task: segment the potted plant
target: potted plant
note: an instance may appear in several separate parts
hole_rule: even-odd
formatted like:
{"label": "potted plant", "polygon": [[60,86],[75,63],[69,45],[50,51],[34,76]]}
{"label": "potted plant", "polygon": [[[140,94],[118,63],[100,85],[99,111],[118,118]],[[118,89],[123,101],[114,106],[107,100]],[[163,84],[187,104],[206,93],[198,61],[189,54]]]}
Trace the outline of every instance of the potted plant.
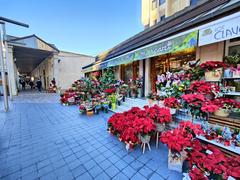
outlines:
{"label": "potted plant", "polygon": [[80,105],[79,108],[80,113],[82,114],[86,113],[86,108],[84,104],[84,103]]}
{"label": "potted plant", "polygon": [[161,107],[160,107],[156,105],[155,105],[151,107],[144,106],[146,107],[144,107],[146,111],[146,114],[147,112],[149,118],[151,118],[154,122],[156,126],[156,131],[158,132],[162,132],[164,131],[166,127],[166,123],[170,123],[172,120],[172,119],[169,108]]}
{"label": "potted plant", "polygon": [[222,117],[228,117],[230,112],[231,112],[232,108],[236,107],[237,104],[235,100],[223,97],[219,98],[218,98],[213,101],[213,103],[219,107],[220,108],[213,113],[216,115]]}
{"label": "potted plant", "polygon": [[166,98],[164,101],[164,106],[170,108],[170,110],[171,114],[175,114],[177,109],[179,109],[181,107],[181,103],[180,105],[179,100],[174,97],[169,97],[171,98]]}
{"label": "potted plant", "polygon": [[112,110],[116,110],[116,104],[117,106],[116,102],[117,104],[117,98],[116,94],[113,94],[109,96],[111,104],[111,106]]}
{"label": "potted plant", "polygon": [[223,68],[225,69],[227,67],[225,63],[224,62],[216,61],[208,61],[206,62],[201,64],[200,66],[204,71],[205,69],[205,80],[208,81],[219,81],[221,79],[223,72]]}
{"label": "potted plant", "polygon": [[225,61],[230,67],[225,70],[224,73],[224,77],[233,77],[233,74],[236,70],[238,64],[240,64],[240,54],[234,54],[236,55],[226,56],[224,59]]}
{"label": "potted plant", "polygon": [[154,132],[156,127],[153,121],[149,118],[136,118],[136,119],[133,123],[133,127],[135,128],[137,133],[138,133],[138,137],[141,142],[144,143],[149,143],[151,138],[151,136]]}
{"label": "potted plant", "polygon": [[224,141],[224,146],[230,146],[232,137],[232,133],[230,129],[231,128],[225,127],[224,127],[222,132],[222,136]]}

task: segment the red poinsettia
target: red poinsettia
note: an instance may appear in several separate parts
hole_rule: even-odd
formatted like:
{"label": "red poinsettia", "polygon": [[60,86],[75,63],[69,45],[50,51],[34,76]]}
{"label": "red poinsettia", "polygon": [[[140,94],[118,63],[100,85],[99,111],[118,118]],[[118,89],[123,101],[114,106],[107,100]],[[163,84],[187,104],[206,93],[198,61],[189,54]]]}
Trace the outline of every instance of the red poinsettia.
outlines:
{"label": "red poinsettia", "polygon": [[155,105],[151,107],[146,106],[144,107],[147,113],[149,118],[151,118],[154,122],[159,123],[167,123],[171,122],[172,118],[170,111],[170,109],[168,108],[163,108],[165,107],[162,108],[156,105]]}
{"label": "red poinsettia", "polygon": [[213,105],[214,103],[215,105],[220,107],[221,108],[228,109],[233,108],[238,106],[238,102],[237,102],[233,99],[226,98],[224,97],[220,97],[222,98],[218,98],[213,101]]}
{"label": "red poinsettia", "polygon": [[164,101],[164,106],[170,108],[180,108],[181,107],[181,103],[180,105],[179,100],[174,97],[169,97],[171,98],[165,98]]}
{"label": "red poinsettia", "polygon": [[205,95],[219,92],[220,91],[220,87],[218,85],[209,83],[204,81],[195,81],[192,83],[191,84],[189,88],[190,91],[194,93],[204,94]]}
{"label": "red poinsettia", "polygon": [[214,104],[210,101],[211,102],[206,102],[202,104],[201,110],[206,113],[212,113],[219,109],[219,106],[218,106]]}
{"label": "red poinsettia", "polygon": [[226,68],[227,66],[224,62],[216,61],[208,61],[206,62],[201,64],[200,67],[203,69],[208,71],[212,71],[219,68]]}
{"label": "red poinsettia", "polygon": [[141,134],[144,135],[150,134],[153,133],[156,127],[153,121],[149,118],[136,118],[133,123],[133,127],[135,128],[136,132]]}
{"label": "red poinsettia", "polygon": [[116,92],[116,88],[107,88],[109,89],[105,89],[104,92],[108,94],[111,94]]}

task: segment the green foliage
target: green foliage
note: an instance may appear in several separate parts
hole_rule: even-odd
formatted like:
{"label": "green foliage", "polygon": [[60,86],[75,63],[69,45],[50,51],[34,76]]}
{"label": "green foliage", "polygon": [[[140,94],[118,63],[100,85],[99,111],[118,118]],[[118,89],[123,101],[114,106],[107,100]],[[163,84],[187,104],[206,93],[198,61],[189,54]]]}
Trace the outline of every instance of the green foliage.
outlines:
{"label": "green foliage", "polygon": [[115,83],[116,81],[114,74],[114,72],[112,68],[108,68],[102,75],[99,80],[101,89],[104,90],[110,87],[108,86],[111,85]]}
{"label": "green foliage", "polygon": [[226,56],[224,59],[227,64],[232,65],[233,65],[235,68],[237,64],[240,64],[240,54],[236,54],[231,56]]}

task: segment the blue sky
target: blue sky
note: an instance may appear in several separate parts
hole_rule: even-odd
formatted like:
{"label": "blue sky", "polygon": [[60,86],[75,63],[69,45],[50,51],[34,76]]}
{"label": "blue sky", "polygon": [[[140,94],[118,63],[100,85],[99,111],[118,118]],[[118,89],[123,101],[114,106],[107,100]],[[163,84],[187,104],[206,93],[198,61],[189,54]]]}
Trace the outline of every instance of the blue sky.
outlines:
{"label": "blue sky", "polygon": [[9,18],[26,23],[30,25],[29,29],[19,27],[11,25],[7,25],[7,30],[8,34],[18,36],[24,36],[32,34],[35,34],[49,43],[53,43],[61,50],[63,50],[92,55],[96,55],[101,52],[106,50],[114,46],[128,38],[143,30],[143,26],[141,24],[141,0],[38,0],[40,1],[32,0],[0,0],[1,7],[0,16]]}

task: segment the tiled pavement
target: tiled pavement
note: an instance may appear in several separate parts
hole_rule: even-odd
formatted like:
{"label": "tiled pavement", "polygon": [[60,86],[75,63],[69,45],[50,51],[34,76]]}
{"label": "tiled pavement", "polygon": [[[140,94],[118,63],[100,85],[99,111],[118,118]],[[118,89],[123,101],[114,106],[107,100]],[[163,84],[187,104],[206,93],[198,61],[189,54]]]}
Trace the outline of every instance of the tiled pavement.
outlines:
{"label": "tiled pavement", "polygon": [[141,180],[148,179],[155,180],[170,179],[175,180],[182,179],[182,174],[167,169],[167,148],[161,144],[157,150],[153,143],[151,152],[147,151],[143,156],[139,147],[131,152],[127,152],[123,144],[116,137],[109,135],[106,130],[107,120],[111,114],[102,114],[90,117],[80,115],[76,106],[63,106],[57,103],[58,96],[40,93],[38,95],[34,94],[26,94],[18,96],[11,104],[11,111],[5,114],[2,109],[2,98],[0,98],[0,179],[51,179],[61,179],[65,180],[72,179],[79,179],[83,180],[94,179],[104,180],[111,179],[117,180],[132,179]]}

